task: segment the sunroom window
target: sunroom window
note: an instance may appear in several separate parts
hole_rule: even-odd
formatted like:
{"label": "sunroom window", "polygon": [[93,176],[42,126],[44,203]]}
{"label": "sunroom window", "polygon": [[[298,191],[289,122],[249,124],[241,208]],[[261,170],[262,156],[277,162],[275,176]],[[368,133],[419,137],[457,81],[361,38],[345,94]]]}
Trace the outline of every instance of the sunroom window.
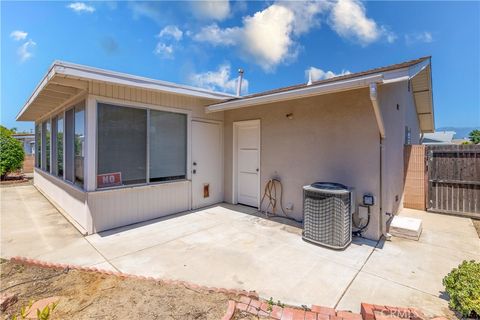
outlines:
{"label": "sunroom window", "polygon": [[150,110],[149,140],[150,158],[149,164],[150,166],[150,182],[185,179],[186,175],[187,143],[187,118],[186,114]]}
{"label": "sunroom window", "polygon": [[41,126],[40,124],[36,124],[35,128],[35,132],[36,136],[35,138],[36,142],[35,163],[36,168],[41,168],[41,163],[42,151],[41,153],[42,147],[42,141]]}
{"label": "sunroom window", "polygon": [[126,185],[146,183],[146,156],[147,114],[147,110],[134,108],[122,107],[105,104],[98,104],[98,123],[97,132],[98,136],[97,141],[98,144],[97,155],[98,162],[97,175],[108,175],[116,177],[115,180],[98,183],[98,187],[103,187],[122,184]]}
{"label": "sunroom window", "polygon": [[97,107],[97,188],[176,180],[186,179],[187,143],[187,114],[120,106],[99,103]]}

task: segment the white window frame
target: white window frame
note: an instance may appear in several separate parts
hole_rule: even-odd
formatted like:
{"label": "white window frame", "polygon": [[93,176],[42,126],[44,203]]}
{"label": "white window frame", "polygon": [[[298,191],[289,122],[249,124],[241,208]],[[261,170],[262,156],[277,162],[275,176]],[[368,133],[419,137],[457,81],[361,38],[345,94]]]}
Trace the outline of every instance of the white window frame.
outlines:
{"label": "white window frame", "polygon": [[[191,139],[192,111],[188,109],[177,108],[145,103],[129,101],[125,100],[95,95],[90,95],[87,97],[90,113],[94,109],[95,115],[87,116],[87,134],[94,134],[95,139],[93,148],[87,144],[87,155],[90,156],[94,153],[95,163],[88,161],[88,171],[90,174],[88,180],[93,180],[93,183],[89,183],[89,187],[95,186],[91,191],[101,191],[115,189],[132,188],[150,185],[177,183],[183,181],[191,181],[192,177],[191,170]],[[97,117],[98,113],[98,104],[101,103],[115,105],[121,107],[127,107],[147,110],[146,165],[146,182],[137,184],[117,186],[102,188],[98,188],[96,181],[98,165],[98,121]],[[185,179],[165,181],[149,182],[150,160],[149,147],[149,126],[150,114],[149,110],[163,111],[183,114],[187,115],[187,150],[186,177]],[[88,122],[93,120],[94,125],[90,126]],[[94,165],[94,169],[91,171],[91,165]],[[94,104],[94,108],[89,104]]]}
{"label": "white window frame", "polygon": [[[73,187],[82,192],[87,192],[86,183],[86,179],[87,170],[85,162],[84,164],[84,184],[83,188],[80,187],[73,182],[66,180],[66,157],[65,153],[66,149],[66,140],[65,136],[66,122],[66,112],[69,110],[74,109],[76,105],[77,105],[83,101],[85,101],[85,113],[87,109],[87,96],[83,96],[78,99],[58,110],[58,112],[52,113],[47,116],[40,118],[35,122],[35,127],[38,123],[41,131],[41,136],[42,144],[41,149],[42,165],[39,169],[35,163],[35,169],[40,170],[48,175]],[[61,115],[63,119],[63,131],[64,135],[63,144],[63,175],[64,176],[60,177],[52,173],[53,167],[53,152],[52,144],[53,140],[52,123],[52,119]],[[46,151],[46,144],[43,146],[45,142],[43,138],[43,123],[46,121],[50,121],[50,152],[50,171],[43,170],[44,156],[46,159],[46,155],[44,149],[44,147]],[[87,127],[88,118],[86,113],[85,120],[85,126]],[[87,128],[85,130],[85,134],[88,135]],[[85,154],[85,159],[88,159],[86,152]],[[36,136],[35,138],[35,144],[36,142]],[[34,148],[37,148],[36,144]],[[88,139],[88,136],[85,138]]]}

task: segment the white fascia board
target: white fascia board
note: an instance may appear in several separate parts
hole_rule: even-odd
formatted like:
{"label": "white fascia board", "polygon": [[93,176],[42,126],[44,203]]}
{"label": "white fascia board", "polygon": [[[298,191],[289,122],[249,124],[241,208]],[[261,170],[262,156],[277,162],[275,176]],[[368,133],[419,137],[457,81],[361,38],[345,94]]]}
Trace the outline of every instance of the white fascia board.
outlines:
{"label": "white fascia board", "polygon": [[236,96],[232,94],[222,93],[194,87],[172,83],[164,81],[117,72],[75,64],[62,62],[56,62],[55,67],[55,72],[64,76],[89,80],[99,81],[137,87],[145,89],[159,90],[173,93],[211,99],[220,100],[236,97]]}
{"label": "white fascia board", "polygon": [[431,63],[430,59],[426,59],[421,62],[410,67],[409,70],[409,78],[411,79],[430,65]]}
{"label": "white fascia board", "polygon": [[241,99],[230,101],[208,106],[204,109],[207,113],[216,112],[264,104],[301,98],[325,94],[369,87],[370,83],[383,83],[383,74],[376,74],[372,75],[318,85],[313,85],[287,91],[274,93],[267,95]]}
{"label": "white fascia board", "polygon": [[[430,93],[430,111],[431,109],[430,116],[430,126],[431,128],[435,128],[434,108],[433,95],[433,90],[431,73],[431,59],[429,58],[430,59],[426,59],[419,63],[409,68],[409,80],[413,78],[421,72],[426,69],[430,67],[430,68],[427,72],[428,84],[428,89]],[[426,129],[420,128],[423,133],[432,132],[431,129]]]}

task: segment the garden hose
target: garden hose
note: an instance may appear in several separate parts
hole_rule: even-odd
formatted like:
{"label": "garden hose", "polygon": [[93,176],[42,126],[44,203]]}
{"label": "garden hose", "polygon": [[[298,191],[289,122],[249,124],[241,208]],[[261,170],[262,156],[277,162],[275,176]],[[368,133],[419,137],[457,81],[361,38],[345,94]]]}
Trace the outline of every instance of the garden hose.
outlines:
{"label": "garden hose", "polygon": [[[283,187],[281,182],[279,179],[271,178],[266,184],[264,189],[264,193],[261,200],[259,210],[263,213],[268,217],[280,217],[295,221],[301,223],[302,221],[288,216],[284,209],[283,204]],[[281,211],[283,215],[279,215],[276,213],[277,209],[277,183],[279,186],[280,191],[279,202],[279,206]],[[262,210],[262,206],[266,197],[268,200],[268,204],[264,210]],[[271,209],[271,215],[269,215],[269,209]]]}

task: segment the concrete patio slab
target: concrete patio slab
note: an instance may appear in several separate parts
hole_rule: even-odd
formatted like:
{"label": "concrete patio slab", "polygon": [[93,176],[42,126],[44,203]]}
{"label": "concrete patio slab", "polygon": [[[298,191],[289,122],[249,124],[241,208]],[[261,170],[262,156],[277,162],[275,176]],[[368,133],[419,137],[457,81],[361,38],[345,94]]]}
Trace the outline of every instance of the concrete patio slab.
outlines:
{"label": "concrete patio slab", "polygon": [[396,238],[389,242],[378,242],[357,238],[345,251],[335,251],[310,244],[301,239],[301,229],[298,224],[280,219],[266,219],[253,208],[223,204],[83,237],[33,186],[1,188],[1,256],[5,258],[17,255],[54,262],[77,264],[115,271],[189,281],[205,286],[256,290],[260,296],[292,304],[315,304],[360,312],[360,302],[418,307],[430,315],[451,315],[443,295],[442,278],[464,259],[480,259],[480,242],[470,219],[447,216],[406,209],[401,215],[422,219],[424,229],[419,241]]}
{"label": "concrete patio slab", "polygon": [[338,310],[351,310],[354,312],[360,312],[360,303],[362,302],[380,305],[411,307],[415,307],[420,309],[426,314],[431,316],[436,315],[443,315],[450,319],[455,319],[453,312],[448,309],[448,301],[443,298],[436,297],[430,294],[422,292],[404,285],[396,283],[368,273],[361,271],[339,303],[337,307]]}
{"label": "concrete patio slab", "polygon": [[[230,205],[219,205],[186,215],[173,216],[154,225],[143,226],[120,233],[109,235],[102,234],[86,237],[106,256],[113,256],[128,239],[128,248],[141,248],[140,242],[149,241],[139,236],[147,227],[149,234],[155,234],[156,245],[152,245],[138,251],[128,253],[109,260],[113,265],[123,272],[191,281],[202,285],[250,290],[255,290],[263,296],[294,304],[319,304],[333,306],[373,249],[375,242],[369,241],[359,241],[341,253],[318,247],[305,242],[300,238],[301,228],[269,220],[254,215],[255,209],[236,206],[239,211],[232,210]],[[184,233],[192,225],[196,226],[198,232]],[[178,237],[172,238],[172,229],[174,225]],[[324,277],[335,272],[336,277]],[[105,245],[102,241],[107,241],[109,245]],[[347,266],[350,259],[351,266]],[[139,237],[135,236],[138,231]]]}
{"label": "concrete patio slab", "polygon": [[68,263],[88,266],[106,261],[85,239],[77,230],[72,227],[50,203],[32,185],[6,188],[0,188],[1,202],[0,206],[1,214],[0,224],[1,232],[1,257],[8,258],[14,256],[21,256],[59,263]]}
{"label": "concrete patio slab", "polygon": [[401,214],[405,216],[422,219],[424,228],[421,236],[418,242],[431,244],[437,246],[470,253],[478,255],[480,254],[480,240],[473,224],[472,220],[468,218],[427,212],[411,209],[404,209]]}

